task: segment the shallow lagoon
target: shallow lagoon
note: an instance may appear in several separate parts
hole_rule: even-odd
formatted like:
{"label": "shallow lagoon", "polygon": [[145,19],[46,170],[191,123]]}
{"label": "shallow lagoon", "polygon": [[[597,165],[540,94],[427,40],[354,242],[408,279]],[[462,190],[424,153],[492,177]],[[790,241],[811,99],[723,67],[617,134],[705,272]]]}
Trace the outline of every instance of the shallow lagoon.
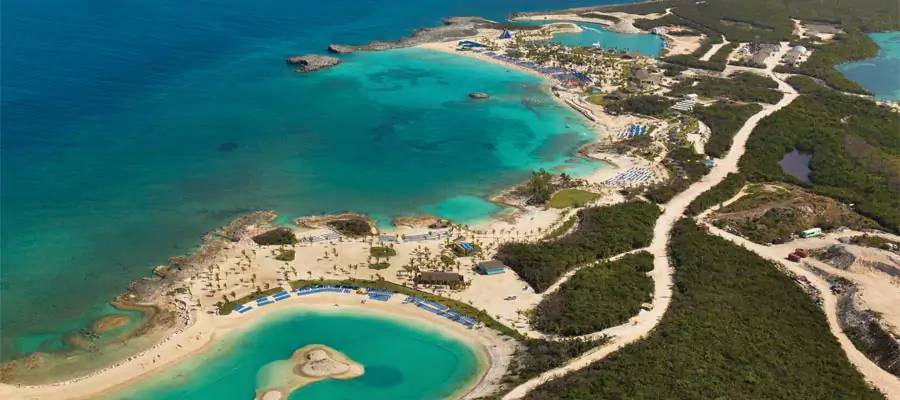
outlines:
{"label": "shallow lagoon", "polygon": [[219,343],[207,353],[182,363],[123,392],[112,395],[107,399],[137,400],[189,398],[194,399],[252,399],[259,382],[265,382],[267,377],[258,375],[261,368],[273,361],[288,358],[298,348],[311,344],[324,344],[337,350],[363,365],[366,371],[363,376],[349,380],[325,380],[302,388],[292,394],[289,399],[432,399],[445,398],[470,385],[482,372],[481,356],[467,344],[428,328],[371,315],[362,315],[355,312],[325,313],[296,309],[265,317],[266,321]]}
{"label": "shallow lagoon", "polygon": [[848,78],[855,81],[871,92],[876,98],[900,101],[900,31],[869,34],[870,38],[880,47],[879,55],[875,58],[842,64],[836,67]]}

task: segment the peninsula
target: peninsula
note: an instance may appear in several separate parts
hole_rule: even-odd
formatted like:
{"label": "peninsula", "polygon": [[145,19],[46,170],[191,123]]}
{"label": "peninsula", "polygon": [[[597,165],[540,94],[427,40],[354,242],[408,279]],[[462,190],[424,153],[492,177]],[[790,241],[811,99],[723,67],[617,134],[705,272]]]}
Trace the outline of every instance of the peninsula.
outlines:
{"label": "peninsula", "polygon": [[[649,398],[728,398],[742,393],[754,398],[900,398],[900,280],[900,195],[897,170],[899,117],[897,104],[876,100],[834,70],[835,63],[873,56],[863,32],[900,28],[900,21],[884,21],[881,0],[848,9],[815,6],[819,1],[795,0],[779,5],[720,0],[655,2],[514,14],[507,23],[462,16],[396,41],[376,41],[363,45],[327,45],[336,56],[292,56],[286,62],[308,72],[337,65],[345,53],[409,48],[470,58],[543,78],[546,92],[596,133],[595,140],[579,148],[579,156],[600,166],[580,176],[540,169],[491,200],[507,208],[500,216],[467,225],[428,215],[400,217],[388,228],[368,216],[350,212],[281,221],[273,210],[248,213],[205,237],[199,250],[154,269],[155,277],[136,280],[116,303],[150,310],[141,332],[122,339],[152,342],[108,367],[84,375],[58,371],[89,357],[90,353],[42,354],[4,364],[2,398],[80,398],[112,393],[208,351],[212,344],[288,308],[379,314],[406,323],[428,326],[471,347],[480,361],[475,376],[451,396],[457,398],[546,399],[615,398],[637,393]],[[267,381],[256,389],[256,399],[279,400],[316,381],[363,379],[371,367],[346,357],[340,349],[312,343],[262,368]],[[657,35],[664,47],[659,58],[604,46],[564,46],[552,40],[558,35],[584,33],[584,24],[597,24],[622,35]],[[129,323],[127,317],[97,320],[91,332],[112,331]],[[472,105],[490,104],[493,94],[467,89]]]}

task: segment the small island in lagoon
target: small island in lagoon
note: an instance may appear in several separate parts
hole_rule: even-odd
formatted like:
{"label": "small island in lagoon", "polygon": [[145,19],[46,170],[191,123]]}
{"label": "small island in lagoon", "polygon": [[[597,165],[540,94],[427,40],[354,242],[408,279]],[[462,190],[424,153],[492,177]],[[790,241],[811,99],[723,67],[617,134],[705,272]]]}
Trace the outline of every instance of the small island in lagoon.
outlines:
{"label": "small island in lagoon", "polygon": [[[452,397],[542,398],[565,391],[572,398],[599,395],[585,390],[594,382],[634,383],[627,361],[663,351],[682,365],[694,365],[694,350],[756,347],[773,352],[758,328],[787,329],[780,319],[758,314],[733,299],[753,296],[752,288],[728,286],[728,265],[750,265],[756,283],[776,291],[770,298],[776,308],[792,303],[790,319],[810,319],[816,328],[784,335],[799,352],[783,356],[788,362],[828,359],[830,374],[795,380],[807,371],[788,376],[785,385],[763,385],[762,392],[777,398],[784,387],[809,389],[812,398],[838,390],[852,398],[875,398],[876,390],[896,394],[891,377],[891,354],[853,344],[895,338],[892,283],[877,274],[892,274],[887,266],[873,271],[843,265],[836,252],[881,265],[897,238],[896,194],[892,186],[869,183],[892,179],[887,170],[861,160],[897,153],[879,133],[882,121],[897,125],[896,105],[875,103],[859,94],[862,88],[834,74],[834,59],[823,57],[849,37],[860,39],[859,25],[828,26],[801,13],[783,17],[778,30],[754,32],[769,37],[765,43],[746,35],[755,25],[724,17],[710,26],[695,23],[678,2],[653,4],[513,15],[529,24],[498,23],[480,18],[455,18],[401,40],[354,46],[331,44],[329,49],[343,58],[354,52],[388,50],[418,58],[481,60],[510,73],[535,75],[549,84],[541,88],[597,136],[578,150],[580,160],[602,160],[578,175],[561,168],[537,169],[523,182],[491,199],[507,209],[500,215],[465,224],[435,216],[399,217],[397,226],[387,227],[369,216],[351,213],[299,218],[294,225],[276,225],[273,211],[245,215],[206,238],[198,252],[155,269],[158,279],[137,281],[124,297],[131,302],[158,307],[173,335],[111,369],[68,381],[70,393],[94,394],[88,386],[102,377],[123,384],[152,364],[178,363],[175,352],[200,352],[218,332],[227,332],[275,309],[330,305],[338,309],[352,304],[434,325],[472,341],[490,363],[473,384],[446,395]],[[331,347],[307,344],[286,360],[273,361],[260,369],[256,398],[281,399],[316,381],[365,379],[365,368]],[[547,41],[558,34],[578,35],[583,29],[597,23],[617,32],[659,36],[666,44],[659,59],[597,46],[567,46]],[[732,343],[706,334],[688,316],[667,314],[671,304],[717,318],[705,301],[686,301],[685,286],[700,300],[713,291],[712,281],[730,289],[726,303],[747,317],[716,322],[747,333]],[[691,269],[697,247],[719,250],[729,262],[707,259],[708,281],[673,272]],[[792,148],[809,155],[809,176],[794,177],[777,166]],[[293,58],[287,62],[309,69],[353,67],[341,58],[313,59]],[[504,96],[469,87],[458,98],[493,100],[465,102],[472,107],[485,107]],[[59,386],[40,384],[6,388],[14,394],[59,394]],[[840,173],[817,163],[817,154],[831,154],[853,166]],[[104,316],[92,329],[99,333],[127,325],[130,320]],[[830,197],[826,208],[803,204],[838,191],[855,203],[848,206]],[[640,390],[690,397],[662,381]],[[783,355],[765,354],[746,363],[754,373],[764,373],[763,361]],[[869,235],[880,238],[878,250],[859,250],[846,243],[870,243]],[[660,333],[671,330],[691,332],[702,344]],[[809,115],[834,129],[823,133],[810,131]],[[688,376],[684,381],[713,393],[720,389]],[[22,364],[8,363],[5,377],[20,377]],[[842,172],[872,179],[829,179]],[[724,1],[713,1],[699,13],[717,10]],[[607,354],[622,347],[620,359],[606,359]],[[827,239],[803,236],[813,229]],[[723,369],[715,360],[706,360],[710,369]],[[835,311],[836,301],[851,305]],[[647,347],[627,346],[642,340]]]}
{"label": "small island in lagoon", "polygon": [[293,392],[303,386],[325,379],[351,379],[356,378],[364,374],[364,367],[336,350],[324,345],[307,345],[294,352],[290,359],[275,361],[265,366],[260,370],[258,379],[261,383],[257,390],[256,400],[277,400],[286,399]]}

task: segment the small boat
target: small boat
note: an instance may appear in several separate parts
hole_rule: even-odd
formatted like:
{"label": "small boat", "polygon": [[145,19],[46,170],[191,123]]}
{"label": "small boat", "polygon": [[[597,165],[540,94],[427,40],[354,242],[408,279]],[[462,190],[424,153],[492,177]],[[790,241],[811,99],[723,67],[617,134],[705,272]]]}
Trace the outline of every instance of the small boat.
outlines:
{"label": "small boat", "polygon": [[603,48],[603,46],[601,42],[599,41],[592,43],[592,47],[597,48]]}

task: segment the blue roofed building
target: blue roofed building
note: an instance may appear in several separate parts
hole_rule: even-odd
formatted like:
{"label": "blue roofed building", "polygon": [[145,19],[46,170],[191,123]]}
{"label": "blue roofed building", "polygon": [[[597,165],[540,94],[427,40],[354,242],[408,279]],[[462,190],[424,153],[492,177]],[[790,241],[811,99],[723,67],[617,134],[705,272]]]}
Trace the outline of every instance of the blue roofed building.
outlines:
{"label": "blue roofed building", "polygon": [[505,273],[507,268],[504,264],[499,261],[493,260],[489,260],[491,261],[480,262],[476,268],[477,272],[484,275],[495,275]]}

